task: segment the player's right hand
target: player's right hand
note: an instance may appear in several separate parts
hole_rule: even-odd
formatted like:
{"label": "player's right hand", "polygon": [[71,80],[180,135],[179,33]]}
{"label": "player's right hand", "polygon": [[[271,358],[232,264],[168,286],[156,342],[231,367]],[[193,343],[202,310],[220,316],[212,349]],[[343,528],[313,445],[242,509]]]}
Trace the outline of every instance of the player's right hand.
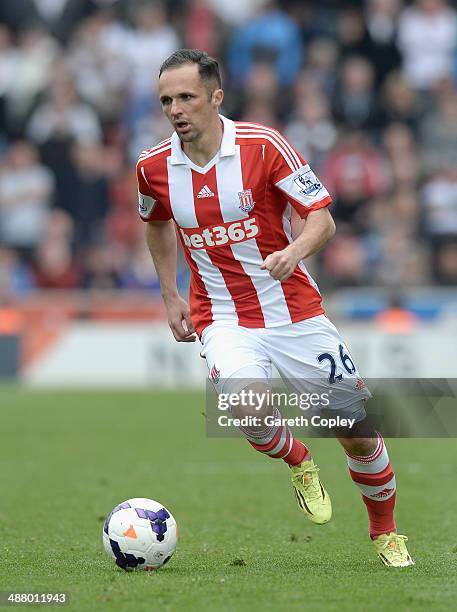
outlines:
{"label": "player's right hand", "polygon": [[172,300],[165,302],[168,316],[168,323],[174,337],[177,342],[196,342],[196,334],[190,318],[190,313],[188,303],[182,298],[179,296]]}

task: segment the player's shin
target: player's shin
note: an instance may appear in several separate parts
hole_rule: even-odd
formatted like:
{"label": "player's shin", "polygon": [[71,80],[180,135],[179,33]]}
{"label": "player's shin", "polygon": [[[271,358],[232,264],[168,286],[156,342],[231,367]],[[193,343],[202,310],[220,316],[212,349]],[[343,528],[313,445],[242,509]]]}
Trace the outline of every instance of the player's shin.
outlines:
{"label": "player's shin", "polygon": [[349,452],[345,444],[348,466],[351,477],[360,490],[368,512],[369,522],[369,534],[372,539],[384,534],[395,532],[396,528],[394,517],[394,511],[396,495],[396,482],[394,473],[391,466],[383,438],[377,433],[375,448],[369,454]]}
{"label": "player's shin", "polygon": [[311,459],[311,456],[306,446],[300,441],[294,438],[292,434],[288,428],[279,424],[281,417],[280,411],[273,407],[271,413],[272,419],[268,419],[271,424],[264,424],[260,427],[254,428],[240,427],[240,430],[254,449],[273,458],[280,458],[288,464],[292,466],[299,465],[305,460]]}

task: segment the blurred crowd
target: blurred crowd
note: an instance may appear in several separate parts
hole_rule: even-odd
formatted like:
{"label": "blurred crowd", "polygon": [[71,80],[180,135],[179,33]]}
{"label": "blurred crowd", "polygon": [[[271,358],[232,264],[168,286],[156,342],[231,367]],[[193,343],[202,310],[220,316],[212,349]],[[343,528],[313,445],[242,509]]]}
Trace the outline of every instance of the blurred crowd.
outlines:
{"label": "blurred crowd", "polygon": [[[23,295],[35,288],[142,289],[158,291],[158,279],[144,243],[144,228],[137,216],[135,162],[140,152],[171,134],[157,99],[157,72],[162,61],[178,47],[199,47],[220,59],[226,93],[223,111],[228,117],[276,126],[309,161],[334,197],[333,210],[339,233],[313,264],[320,284],[329,287],[368,285],[376,286],[457,285],[457,13],[455,2],[440,0],[372,0],[349,2],[332,0],[267,2],[260,0],[3,0],[0,7],[0,296]],[[181,255],[177,282],[184,288],[189,276]]]}

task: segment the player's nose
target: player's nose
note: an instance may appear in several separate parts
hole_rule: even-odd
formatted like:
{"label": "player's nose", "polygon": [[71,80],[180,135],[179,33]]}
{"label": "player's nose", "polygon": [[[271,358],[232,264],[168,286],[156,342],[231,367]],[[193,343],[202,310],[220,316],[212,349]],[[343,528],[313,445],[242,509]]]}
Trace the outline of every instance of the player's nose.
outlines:
{"label": "player's nose", "polygon": [[175,100],[173,100],[171,104],[170,112],[171,112],[172,117],[177,118],[181,113],[182,112],[179,105],[179,102]]}

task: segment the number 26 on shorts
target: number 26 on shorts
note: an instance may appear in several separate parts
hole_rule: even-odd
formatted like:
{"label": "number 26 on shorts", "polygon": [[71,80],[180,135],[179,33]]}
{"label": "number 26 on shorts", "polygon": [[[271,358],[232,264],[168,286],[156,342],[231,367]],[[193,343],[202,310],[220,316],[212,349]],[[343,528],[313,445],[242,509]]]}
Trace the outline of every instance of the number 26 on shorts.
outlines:
{"label": "number 26 on shorts", "polygon": [[[329,383],[334,384],[342,379],[344,375],[340,374],[336,375],[337,364],[335,358],[329,353],[321,353],[317,358],[318,362],[328,361],[330,364]],[[339,356],[341,363],[346,371],[350,374],[354,374],[356,370],[355,364],[354,363],[350,356],[345,350],[344,346],[341,344],[339,344]]]}

